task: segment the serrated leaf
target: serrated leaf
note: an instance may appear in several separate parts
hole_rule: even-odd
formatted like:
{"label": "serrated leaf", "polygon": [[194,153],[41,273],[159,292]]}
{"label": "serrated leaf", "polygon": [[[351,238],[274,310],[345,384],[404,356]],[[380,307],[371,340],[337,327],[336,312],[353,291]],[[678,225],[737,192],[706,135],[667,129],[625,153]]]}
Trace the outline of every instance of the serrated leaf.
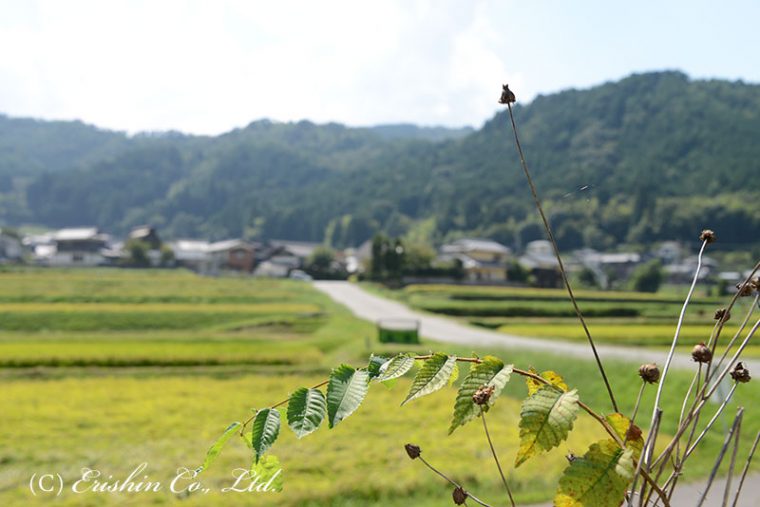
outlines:
{"label": "serrated leaf", "polygon": [[560,392],[555,387],[545,385],[540,388],[531,396],[524,401],[521,408],[520,433],[521,444],[515,462],[516,468],[529,458],[543,451],[547,451],[558,445],[566,439],[573,426],[579,409],[577,390],[566,392]]}
{"label": "serrated leaf", "polygon": [[415,359],[406,354],[400,354],[388,361],[381,367],[382,373],[377,377],[377,381],[382,382],[393,380],[402,376],[412,369],[415,364]]}
{"label": "serrated leaf", "polygon": [[484,410],[493,405],[508,381],[512,372],[513,366],[509,365],[505,366],[501,360],[492,356],[485,356],[480,363],[473,366],[463,381],[457,394],[452,421],[449,431],[450,435],[457,427],[462,426],[480,414],[480,407],[473,402],[472,397],[481,386],[490,386],[494,388],[487,405],[484,406]]}
{"label": "serrated leaf", "polygon": [[416,375],[406,399],[402,402],[402,406],[410,401],[432,393],[440,389],[446,385],[453,371],[456,360],[456,356],[449,356],[443,353],[434,353],[430,359],[427,359]]}
{"label": "serrated leaf", "polygon": [[332,428],[355,411],[360,405],[367,393],[368,389],[369,375],[367,371],[355,369],[347,365],[342,365],[332,371],[328,382],[327,395],[328,422],[330,428]]}
{"label": "serrated leaf", "polygon": [[266,408],[257,412],[252,425],[252,444],[255,455],[256,464],[263,455],[272,445],[276,440],[279,434],[280,426],[280,415],[278,409]]}
{"label": "serrated leaf", "polygon": [[[535,369],[531,367],[528,371],[545,379],[551,384],[563,391],[567,391],[568,387],[564,380],[560,375],[553,371],[544,371],[539,375]],[[541,386],[548,385],[530,377],[526,377],[526,382],[528,389],[528,395],[532,396]]]}
{"label": "serrated leaf", "polygon": [[455,362],[450,376],[448,381],[448,385],[451,386],[454,384],[459,377],[460,371],[459,366],[457,362]]}
{"label": "serrated leaf", "polygon": [[206,456],[202,465],[195,470],[196,474],[206,470],[215,460],[221,452],[224,446],[231,437],[237,433],[241,425],[241,422],[232,422],[217,439],[208,450]]}
{"label": "serrated leaf", "polygon": [[623,502],[627,488],[634,475],[633,448],[622,449],[612,440],[608,439],[592,444],[583,457],[575,458],[566,469],[560,481],[557,493],[554,500],[555,507],[618,507]]}
{"label": "serrated leaf", "polygon": [[388,358],[371,354],[368,364],[367,369],[370,379],[380,376],[382,366],[388,362]]}
{"label": "serrated leaf", "polygon": [[[633,459],[638,460],[643,449],[644,441],[642,431],[637,425],[631,425],[630,419],[624,415],[619,413],[614,413],[607,416],[605,419],[618,435],[625,443],[627,448],[633,449]],[[612,439],[609,440],[617,445]]]}
{"label": "serrated leaf", "polygon": [[260,492],[281,492],[284,484],[282,469],[280,462],[274,455],[268,455],[261,458],[258,462],[254,462],[251,467],[250,474],[251,482],[256,484],[255,491]]}
{"label": "serrated leaf", "polygon": [[325,417],[327,406],[326,400],[322,392],[317,389],[311,388],[299,388],[291,396],[288,403],[287,416],[288,424],[299,439],[309,434],[317,429]]}

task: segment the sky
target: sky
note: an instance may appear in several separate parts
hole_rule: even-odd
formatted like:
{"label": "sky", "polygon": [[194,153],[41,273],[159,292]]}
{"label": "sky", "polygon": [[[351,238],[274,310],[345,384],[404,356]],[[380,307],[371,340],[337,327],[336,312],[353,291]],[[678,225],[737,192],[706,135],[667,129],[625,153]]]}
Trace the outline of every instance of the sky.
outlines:
{"label": "sky", "polygon": [[478,0],[227,1],[129,0],[66,1],[0,0],[0,114],[48,119],[79,119],[100,127],[130,132],[174,130],[197,134],[218,134],[257,120],[335,122],[358,126],[393,123],[478,127],[496,112],[501,83],[509,83],[521,102],[568,88],[585,88],[637,72],[678,68],[694,78],[714,78],[760,82],[758,59],[760,2],[754,0],[715,2],[692,0],[617,2],[606,1]]}

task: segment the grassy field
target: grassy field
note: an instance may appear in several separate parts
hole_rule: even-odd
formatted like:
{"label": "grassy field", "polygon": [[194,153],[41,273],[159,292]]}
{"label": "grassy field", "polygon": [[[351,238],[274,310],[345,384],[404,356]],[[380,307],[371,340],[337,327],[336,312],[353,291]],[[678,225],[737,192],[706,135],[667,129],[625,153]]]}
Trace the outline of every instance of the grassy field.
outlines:
{"label": "grassy field", "polygon": [[[522,336],[583,342],[587,340],[564,290],[508,287],[480,287],[437,285],[412,285],[400,290],[391,291],[377,286],[369,286],[372,290],[404,302],[419,310],[442,314],[457,318],[474,325]],[[687,288],[682,288],[683,295],[679,297],[672,287],[667,293],[650,294],[627,292],[577,291],[578,303],[587,319],[592,335],[597,342],[635,346],[667,347],[672,341],[676,323]],[[697,343],[708,339],[715,323],[713,319],[714,311],[728,303],[729,298],[695,297],[688,308],[682,333],[684,343]],[[725,327],[723,337],[736,332],[740,318],[749,308],[749,298],[738,300],[733,312],[735,316]],[[749,346],[745,357],[760,357],[760,347]]]}
{"label": "grassy field", "polygon": [[[317,383],[338,363],[364,364],[369,353],[393,354],[398,346],[376,343],[374,324],[357,320],[307,284],[291,281],[201,278],[185,272],[95,270],[91,271],[28,270],[0,273],[0,415],[0,505],[41,505],[50,503],[50,497],[33,497],[27,487],[31,474],[57,472],[70,482],[85,465],[122,479],[137,465],[147,461],[149,479],[168,484],[178,467],[198,467],[209,445],[231,421],[246,419],[251,410],[283,399],[296,388]],[[173,494],[167,491],[148,494],[64,494],[55,501],[61,505],[237,505],[435,506],[451,501],[449,487],[403,454],[403,443],[414,442],[422,447],[427,458],[486,498],[504,504],[497,473],[491,467],[481,428],[473,423],[446,437],[455,394],[455,386],[399,408],[410,380],[404,378],[392,391],[376,384],[358,412],[332,430],[324,428],[299,442],[285,427],[272,452],[282,461],[286,481],[283,493],[262,498],[250,493]],[[569,441],[542,459],[533,459],[510,475],[519,502],[549,499],[569,452],[580,453],[603,434],[589,417],[581,416]],[[610,409],[593,364],[511,350],[476,350],[477,354],[493,353],[520,366],[560,370],[585,401],[605,413]],[[523,382],[514,378],[489,418],[495,442],[505,463],[511,463],[517,448],[519,404],[527,392]],[[233,441],[214,466],[200,477],[213,490],[231,484],[231,469],[250,466],[251,454],[242,442]],[[610,377],[626,412],[631,410],[637,388],[636,365],[609,364]],[[677,391],[684,392],[691,377],[679,372],[668,379],[673,390],[665,403],[674,407]],[[442,350],[468,356],[472,350],[424,342],[420,347],[403,346],[403,350]],[[760,406],[747,405],[745,440],[760,424]],[[743,386],[733,405],[757,398],[760,391],[753,383]],[[710,459],[698,458],[686,478],[691,480],[709,471]],[[719,436],[703,443],[708,456],[720,446]],[[664,429],[672,432],[675,421],[667,420]],[[651,404],[652,389],[643,402]]]}

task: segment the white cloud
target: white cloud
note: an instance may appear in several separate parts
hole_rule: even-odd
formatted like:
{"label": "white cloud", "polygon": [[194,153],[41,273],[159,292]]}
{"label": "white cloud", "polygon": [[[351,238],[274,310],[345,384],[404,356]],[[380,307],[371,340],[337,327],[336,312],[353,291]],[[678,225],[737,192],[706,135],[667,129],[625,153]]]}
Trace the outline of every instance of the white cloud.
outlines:
{"label": "white cloud", "polygon": [[[725,59],[690,58],[681,50],[670,57],[662,41],[671,36],[672,24],[658,27],[644,15],[660,52],[647,46],[650,39],[640,40],[636,20],[618,20],[610,6],[602,9],[592,0],[584,7],[557,2],[526,3],[491,0],[282,1],[222,0],[211,2],[168,0],[66,0],[0,1],[0,112],[21,116],[80,119],[102,126],[132,131],[177,129],[197,133],[219,133],[257,119],[335,121],[358,125],[394,122],[455,125],[480,124],[496,111],[500,83],[509,82],[522,100],[529,100],[537,92],[602,81],[650,65],[689,68],[689,62],[698,61],[695,71],[704,76],[706,61],[732,76],[754,77],[739,66],[748,60],[741,51],[727,51],[718,44],[735,39],[714,37],[710,42]],[[697,18],[690,20],[689,38],[681,32],[679,40],[703,40]],[[757,36],[744,31],[741,47],[752,48]]]}

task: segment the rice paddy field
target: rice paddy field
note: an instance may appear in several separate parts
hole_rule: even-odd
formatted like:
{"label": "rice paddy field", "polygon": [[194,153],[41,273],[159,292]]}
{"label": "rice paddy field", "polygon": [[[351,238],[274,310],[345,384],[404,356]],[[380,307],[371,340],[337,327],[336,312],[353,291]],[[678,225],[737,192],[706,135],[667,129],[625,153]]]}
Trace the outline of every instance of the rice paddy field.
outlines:
{"label": "rice paddy field", "polygon": [[[516,335],[585,343],[587,339],[564,290],[511,287],[482,287],[439,285],[411,285],[399,290],[389,290],[370,285],[372,290],[402,301],[419,310],[446,315],[474,325]],[[580,307],[587,319],[590,331],[597,342],[641,347],[668,347],[672,341],[676,324],[688,287],[671,288],[664,294],[578,290],[576,294]],[[681,330],[682,342],[694,344],[708,339],[715,323],[713,318],[715,310],[728,304],[730,297],[706,297],[698,291],[687,309],[685,324]],[[732,318],[722,332],[722,336],[732,336],[738,329],[742,316],[746,314],[752,298],[740,298],[735,305]],[[745,357],[760,357],[760,347],[750,345],[745,352]]]}
{"label": "rice paddy field", "polygon": [[[205,278],[183,271],[11,269],[0,274],[0,505],[48,505],[51,496],[31,494],[28,483],[34,474],[58,473],[67,485],[79,477],[83,467],[101,470],[104,475],[122,479],[143,462],[146,476],[165,485],[161,491],[148,493],[63,493],[55,499],[56,506],[115,505],[436,506],[449,503],[451,491],[445,483],[405,455],[403,444],[418,443],[429,461],[467,485],[476,495],[502,505],[506,502],[480,426],[472,423],[447,436],[457,385],[399,408],[411,381],[405,377],[392,389],[375,384],[359,410],[331,431],[324,427],[300,441],[284,426],[272,452],[282,463],[285,484],[282,493],[222,493],[220,489],[233,483],[233,470],[251,466],[251,450],[235,437],[215,463],[200,476],[209,493],[169,492],[168,487],[178,468],[197,468],[208,448],[231,422],[244,420],[255,410],[286,398],[296,388],[320,383],[337,364],[365,365],[370,353],[389,355],[404,350],[424,352],[437,349],[460,355],[493,354],[519,366],[558,370],[587,403],[605,413],[611,410],[593,364],[514,350],[470,350],[423,341],[421,345],[379,344],[374,323],[358,320],[303,281]],[[528,392],[522,380],[515,377],[489,415],[489,426],[520,504],[550,499],[568,453],[581,454],[592,441],[605,437],[590,416],[581,415],[569,440],[547,455],[531,460],[514,472],[511,467],[517,448],[520,401]],[[608,370],[624,411],[631,412],[638,388],[637,365],[610,363]],[[757,430],[760,408],[747,402],[760,396],[756,383],[743,385],[727,413],[741,403],[746,404],[745,439]],[[685,479],[696,479],[708,473],[721,436],[704,441],[705,458],[698,452]],[[684,371],[670,376],[666,405],[675,406],[692,378]],[[518,324],[500,316],[477,316],[496,327]],[[417,306],[422,298],[469,302],[408,290]],[[642,406],[650,406],[654,391],[647,390]],[[675,421],[665,421],[665,432],[673,431]],[[522,324],[543,329],[537,320]]]}

